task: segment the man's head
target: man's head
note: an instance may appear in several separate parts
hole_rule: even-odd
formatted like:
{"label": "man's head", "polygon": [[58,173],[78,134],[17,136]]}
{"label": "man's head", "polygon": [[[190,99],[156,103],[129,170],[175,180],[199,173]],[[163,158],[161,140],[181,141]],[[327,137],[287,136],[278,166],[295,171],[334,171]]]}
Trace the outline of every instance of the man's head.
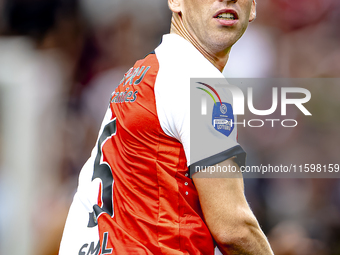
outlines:
{"label": "man's head", "polygon": [[198,43],[209,52],[215,55],[223,54],[227,50],[243,35],[249,23],[256,18],[256,5],[255,0],[172,0],[168,0],[169,7],[174,14],[172,15],[179,15],[185,28]]}

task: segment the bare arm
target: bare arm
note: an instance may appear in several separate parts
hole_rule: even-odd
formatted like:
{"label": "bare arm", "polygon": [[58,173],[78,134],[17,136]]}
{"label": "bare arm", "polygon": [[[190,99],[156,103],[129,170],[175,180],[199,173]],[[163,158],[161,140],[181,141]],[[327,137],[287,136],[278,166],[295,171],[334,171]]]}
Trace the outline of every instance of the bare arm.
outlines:
{"label": "bare arm", "polygon": [[[241,173],[230,174],[228,173],[215,174],[201,173],[200,172],[193,175],[193,180],[198,192],[199,198],[206,223],[214,238],[217,243],[220,250],[223,254],[246,254],[267,255],[273,253],[268,242],[248,204],[244,195],[244,187],[242,175]],[[221,166],[226,166],[231,165],[239,168],[232,158],[218,164]]]}

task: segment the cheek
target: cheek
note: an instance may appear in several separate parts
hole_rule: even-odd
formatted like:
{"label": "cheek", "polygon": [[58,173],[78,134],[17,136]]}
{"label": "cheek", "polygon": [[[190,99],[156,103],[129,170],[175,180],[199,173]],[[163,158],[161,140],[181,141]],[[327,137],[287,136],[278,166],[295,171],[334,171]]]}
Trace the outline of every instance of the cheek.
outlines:
{"label": "cheek", "polygon": [[200,14],[198,13],[193,9],[192,9],[186,13],[185,21],[189,26],[192,29],[196,30],[196,31],[201,28],[202,25],[200,17]]}

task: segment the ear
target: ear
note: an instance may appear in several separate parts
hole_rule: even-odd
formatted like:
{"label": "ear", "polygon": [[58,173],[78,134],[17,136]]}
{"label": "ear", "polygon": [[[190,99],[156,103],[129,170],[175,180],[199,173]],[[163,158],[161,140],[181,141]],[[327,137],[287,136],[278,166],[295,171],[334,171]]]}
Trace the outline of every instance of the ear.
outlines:
{"label": "ear", "polygon": [[181,10],[182,5],[181,4],[181,0],[168,0],[168,5],[171,11],[175,13],[180,13],[182,9]]}
{"label": "ear", "polygon": [[249,22],[250,22],[254,21],[256,17],[256,1],[254,0],[252,0],[251,13],[250,11]]}

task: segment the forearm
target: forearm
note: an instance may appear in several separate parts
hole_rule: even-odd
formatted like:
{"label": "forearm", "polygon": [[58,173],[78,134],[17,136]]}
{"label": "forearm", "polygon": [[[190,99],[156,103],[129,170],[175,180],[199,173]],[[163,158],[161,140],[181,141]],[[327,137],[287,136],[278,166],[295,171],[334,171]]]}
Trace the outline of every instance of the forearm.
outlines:
{"label": "forearm", "polygon": [[[220,236],[216,238],[217,243],[219,248],[222,253],[226,255],[240,254],[249,255],[247,254],[266,255],[273,254],[272,250],[266,237],[260,228],[254,216],[251,222],[246,223],[242,226],[238,226],[237,233],[229,231],[224,232],[223,236]],[[228,238],[228,234],[232,236]]]}
{"label": "forearm", "polygon": [[[224,176],[218,175],[208,178],[203,174],[199,173],[194,175],[193,179],[199,194],[200,201],[204,217],[207,225],[214,238],[223,254],[251,254],[262,255],[273,254],[266,237],[262,231],[244,196],[244,189],[242,175],[230,175]],[[237,166],[232,160],[227,160],[222,164]]]}

